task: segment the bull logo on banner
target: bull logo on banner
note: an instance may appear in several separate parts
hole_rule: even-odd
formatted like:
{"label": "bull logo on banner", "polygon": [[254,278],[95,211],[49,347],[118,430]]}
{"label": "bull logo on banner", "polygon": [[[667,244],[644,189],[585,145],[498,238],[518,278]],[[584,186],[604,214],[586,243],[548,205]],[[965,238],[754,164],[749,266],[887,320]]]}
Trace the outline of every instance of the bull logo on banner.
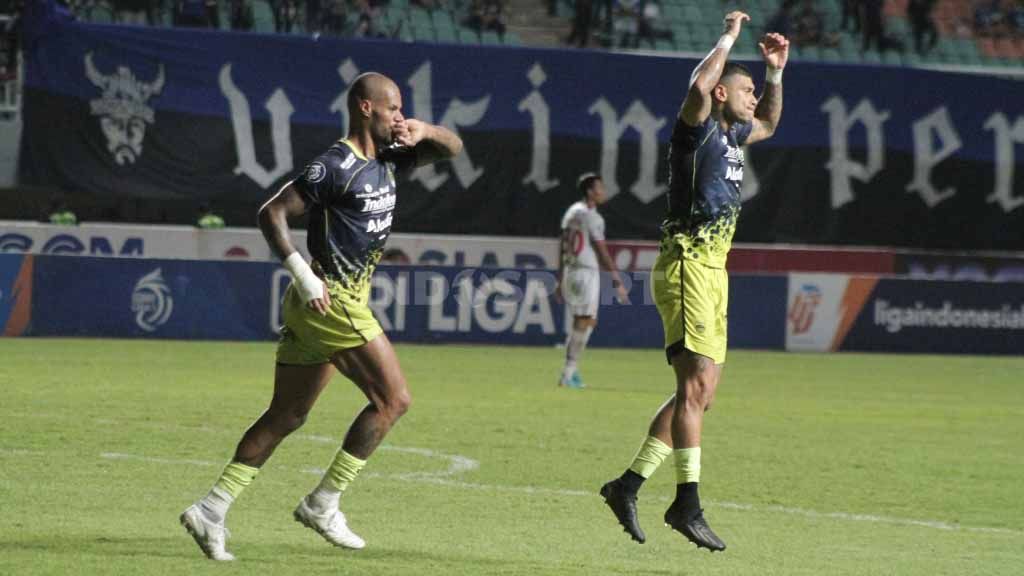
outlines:
{"label": "bull logo on banner", "polygon": [[152,97],[161,93],[165,83],[164,69],[162,63],[155,78],[150,83],[139,80],[131,70],[124,66],[118,66],[115,73],[106,75],[99,71],[92,59],[92,53],[88,52],[84,58],[85,74],[89,81],[101,91],[101,96],[90,101],[91,114],[100,117],[100,126],[107,140],[107,147],[118,165],[133,164],[142,152],[142,146],[147,124],[154,124],[154,110],[147,103]]}

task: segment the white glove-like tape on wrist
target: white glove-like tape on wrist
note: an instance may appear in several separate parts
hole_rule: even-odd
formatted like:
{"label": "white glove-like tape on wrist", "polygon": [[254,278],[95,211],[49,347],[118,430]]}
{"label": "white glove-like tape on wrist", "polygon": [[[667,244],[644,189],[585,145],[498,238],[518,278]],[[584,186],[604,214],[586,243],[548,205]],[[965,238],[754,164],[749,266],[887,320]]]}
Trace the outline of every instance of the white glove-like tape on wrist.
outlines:
{"label": "white glove-like tape on wrist", "polygon": [[284,267],[290,272],[301,297],[304,302],[308,302],[315,299],[323,297],[323,292],[324,284],[320,278],[318,278],[299,252],[296,251],[287,257],[283,262]]}

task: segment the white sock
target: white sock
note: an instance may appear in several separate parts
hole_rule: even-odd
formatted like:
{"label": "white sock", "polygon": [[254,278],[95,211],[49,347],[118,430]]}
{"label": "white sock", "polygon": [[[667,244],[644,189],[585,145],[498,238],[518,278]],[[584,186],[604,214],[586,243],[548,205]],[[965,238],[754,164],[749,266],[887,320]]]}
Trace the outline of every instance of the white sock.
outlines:
{"label": "white sock", "polygon": [[314,491],[309,494],[307,498],[307,504],[316,511],[324,513],[338,510],[341,492],[332,487],[326,481],[322,481]]}
{"label": "white sock", "polygon": [[223,524],[228,510],[234,499],[229,493],[217,487],[213,487],[207,495],[199,501],[200,508],[204,515],[209,520],[218,524]]}
{"label": "white sock", "polygon": [[582,330],[574,329],[569,335],[566,346],[566,362],[563,371],[563,378],[568,379],[576,370],[580,356],[585,348],[593,329],[589,327]]}

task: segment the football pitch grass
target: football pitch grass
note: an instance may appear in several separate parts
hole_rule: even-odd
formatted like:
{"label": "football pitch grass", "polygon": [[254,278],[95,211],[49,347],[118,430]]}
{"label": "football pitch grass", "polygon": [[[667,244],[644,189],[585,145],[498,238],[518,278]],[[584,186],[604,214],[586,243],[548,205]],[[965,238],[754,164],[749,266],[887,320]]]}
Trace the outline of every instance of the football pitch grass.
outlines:
{"label": "football pitch grass", "polygon": [[707,519],[730,548],[720,555],[699,551],[660,521],[675,486],[668,461],[639,493],[640,520],[649,538],[643,546],[628,540],[596,493],[603,482],[621,473],[643,438],[648,419],[673,386],[661,351],[589,349],[583,358],[584,391],[556,388],[560,349],[398,345],[398,352],[413,393],[413,406],[341,501],[352,528],[369,542],[365,551],[335,549],[290,518],[295,504],[318,480],[363,399],[340,375],[333,380],[303,428],[287,439],[228,515],[234,564],[208,562],[178,523],[179,512],[205,493],[234,449],[238,437],[270,400],[273,344],[110,340],[0,339],[0,511],[0,574],[444,574],[598,575],[605,574],[812,575],[1024,575],[1024,362],[1023,358],[731,352],[714,408],[704,424],[702,491]]}

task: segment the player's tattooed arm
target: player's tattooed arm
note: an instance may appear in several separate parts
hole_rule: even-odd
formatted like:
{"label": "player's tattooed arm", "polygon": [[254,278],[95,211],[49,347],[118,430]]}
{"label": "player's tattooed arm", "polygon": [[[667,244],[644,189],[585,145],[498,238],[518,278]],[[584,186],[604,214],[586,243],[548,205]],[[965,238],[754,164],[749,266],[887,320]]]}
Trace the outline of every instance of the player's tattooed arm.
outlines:
{"label": "player's tattooed arm", "polygon": [[290,232],[287,219],[304,214],[306,210],[306,204],[301,195],[290,181],[273,197],[260,208],[258,215],[258,224],[271,249],[278,258],[283,260],[296,250],[290,239]]}
{"label": "player's tattooed arm", "polygon": [[781,119],[783,99],[782,78],[782,71],[788,59],[789,42],[784,36],[775,33],[765,34],[759,45],[767,67],[767,74],[764,91],[759,101],[755,112],[750,135],[747,140],[747,144],[766,139],[773,135]]}
{"label": "player's tattooed arm", "polygon": [[443,127],[429,124],[413,119],[406,119],[404,123],[405,130],[400,130],[397,134],[397,142],[402,145],[414,147],[416,152],[416,163],[420,166],[451,158],[461,152],[463,144],[460,138],[453,132]]}
{"label": "player's tattooed arm", "polygon": [[705,121],[710,114],[712,102],[711,92],[718,83],[727,60],[732,46],[741,31],[742,23],[750,19],[748,15],[742,12],[734,11],[725,16],[723,33],[715,47],[711,51],[698,65],[693,72],[690,79],[688,91],[679,113],[679,117],[688,125],[695,126]]}
{"label": "player's tattooed arm", "polygon": [[306,202],[293,183],[289,182],[279,192],[260,208],[258,215],[259,226],[273,253],[282,260],[282,264],[290,272],[299,291],[300,296],[309,308],[323,315],[327,314],[331,301],[327,286],[314,272],[291,242],[288,219],[305,213],[307,208]]}

